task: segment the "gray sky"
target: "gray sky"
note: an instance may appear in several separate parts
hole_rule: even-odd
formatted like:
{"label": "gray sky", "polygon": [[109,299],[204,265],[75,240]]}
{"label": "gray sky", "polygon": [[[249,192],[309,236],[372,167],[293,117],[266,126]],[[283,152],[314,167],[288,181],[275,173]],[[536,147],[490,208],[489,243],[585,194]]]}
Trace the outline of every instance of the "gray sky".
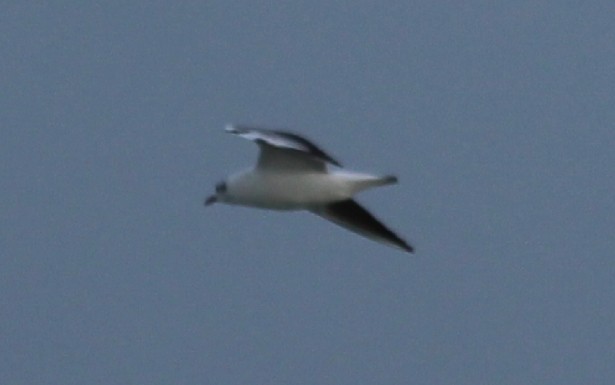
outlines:
{"label": "gray sky", "polygon": [[[169,2],[46,2],[4,1],[0,14],[0,108],[2,131],[0,143],[0,384],[612,384],[615,377],[615,197],[615,30],[612,1],[570,2],[536,0],[494,3],[481,1],[295,2],[263,7],[247,1]],[[306,213],[277,213],[218,205],[206,210],[201,203],[219,179],[253,162],[257,147],[222,131],[228,121],[289,128],[308,136],[351,169],[399,175],[400,185],[363,192],[357,199],[418,248],[415,256],[366,240]]]}

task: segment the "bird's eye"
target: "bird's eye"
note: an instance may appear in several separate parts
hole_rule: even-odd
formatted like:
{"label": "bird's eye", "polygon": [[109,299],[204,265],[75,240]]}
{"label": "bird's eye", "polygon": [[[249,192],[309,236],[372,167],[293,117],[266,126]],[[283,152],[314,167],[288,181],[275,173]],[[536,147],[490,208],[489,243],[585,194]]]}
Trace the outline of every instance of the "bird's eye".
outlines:
{"label": "bird's eye", "polygon": [[220,182],[216,185],[215,190],[216,188],[216,193],[225,193],[227,189],[226,187],[226,183],[222,182]]}

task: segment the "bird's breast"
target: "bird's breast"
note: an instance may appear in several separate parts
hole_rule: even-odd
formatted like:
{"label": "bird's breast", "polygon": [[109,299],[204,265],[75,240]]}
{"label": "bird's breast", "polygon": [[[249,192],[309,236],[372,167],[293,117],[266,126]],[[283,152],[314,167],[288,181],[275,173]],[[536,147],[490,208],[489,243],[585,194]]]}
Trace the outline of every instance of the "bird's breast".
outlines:
{"label": "bird's breast", "polygon": [[349,198],[351,193],[345,184],[325,173],[290,173],[252,172],[243,174],[231,182],[229,188],[230,195],[228,203],[280,210],[292,210],[303,209],[311,206],[320,205]]}

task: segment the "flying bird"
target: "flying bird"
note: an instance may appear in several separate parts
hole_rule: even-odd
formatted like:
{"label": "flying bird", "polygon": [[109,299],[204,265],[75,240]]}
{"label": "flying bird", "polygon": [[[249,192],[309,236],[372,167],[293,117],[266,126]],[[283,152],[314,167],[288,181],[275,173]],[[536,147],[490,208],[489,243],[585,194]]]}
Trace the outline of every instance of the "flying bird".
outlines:
{"label": "flying bird", "polygon": [[[369,188],[397,183],[397,178],[391,175],[379,176],[343,170],[342,165],[306,138],[290,132],[234,125],[228,125],[226,131],[257,143],[261,150],[255,167],[232,175],[216,185],[214,194],[205,199],[205,206],[218,202],[227,204],[277,210],[307,210],[349,230],[376,241],[412,253],[413,247],[393,232],[353,199],[355,194]],[[329,170],[329,165],[337,166]]]}

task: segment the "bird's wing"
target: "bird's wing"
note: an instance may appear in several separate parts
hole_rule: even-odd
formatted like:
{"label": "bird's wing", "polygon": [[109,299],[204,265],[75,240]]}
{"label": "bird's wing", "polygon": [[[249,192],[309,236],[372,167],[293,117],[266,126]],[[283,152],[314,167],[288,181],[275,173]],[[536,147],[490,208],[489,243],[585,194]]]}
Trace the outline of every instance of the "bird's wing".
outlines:
{"label": "bird's wing", "polygon": [[296,134],[289,132],[241,126],[227,126],[226,131],[255,142],[260,146],[260,152],[257,167],[263,169],[291,169],[297,171],[325,171],[327,162],[340,167],[342,165],[310,141]]}
{"label": "bird's wing", "polygon": [[352,199],[348,199],[311,209],[311,212],[349,230],[376,241],[413,253],[414,248],[402,239],[383,224],[364,208]]}

